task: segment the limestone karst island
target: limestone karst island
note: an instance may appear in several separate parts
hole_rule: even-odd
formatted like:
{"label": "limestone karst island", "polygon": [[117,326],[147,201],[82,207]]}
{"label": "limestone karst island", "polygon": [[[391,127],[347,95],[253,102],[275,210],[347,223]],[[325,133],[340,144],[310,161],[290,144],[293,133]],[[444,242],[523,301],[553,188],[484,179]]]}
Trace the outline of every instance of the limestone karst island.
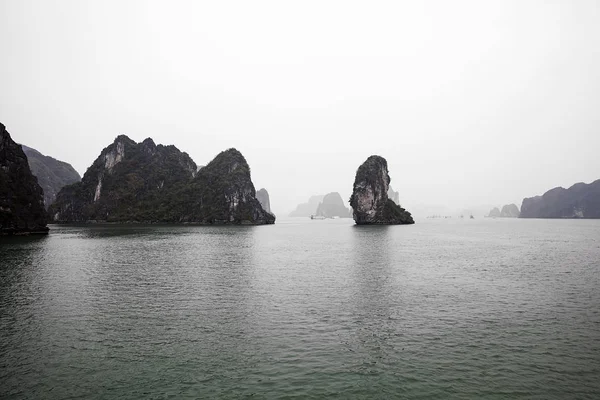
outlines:
{"label": "limestone karst island", "polygon": [[61,189],[49,210],[53,222],[62,223],[98,221],[105,222],[121,222],[219,224],[271,224],[275,222],[275,216],[264,209],[256,196],[256,192],[250,176],[250,169],[243,155],[235,149],[223,151],[204,167],[199,169],[190,157],[173,146],[157,145],[149,138],[139,144],[122,134],[110,145],[104,149],[79,182]]}
{"label": "limestone karst island", "polygon": [[353,210],[353,217],[357,225],[363,225],[378,224],[382,225],[403,224],[414,224],[414,221],[410,213],[401,207],[388,197],[389,186],[391,181],[388,171],[387,161],[382,157],[374,155],[368,158],[357,170],[352,193],[350,200],[350,204]]}

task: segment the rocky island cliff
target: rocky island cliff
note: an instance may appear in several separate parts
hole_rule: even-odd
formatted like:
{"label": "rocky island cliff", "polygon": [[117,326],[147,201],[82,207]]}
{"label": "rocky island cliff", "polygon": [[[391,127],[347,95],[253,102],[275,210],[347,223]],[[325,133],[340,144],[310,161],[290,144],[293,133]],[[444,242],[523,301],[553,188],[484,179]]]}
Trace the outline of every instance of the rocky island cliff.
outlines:
{"label": "rocky island cliff", "polygon": [[190,157],[173,146],[156,145],[150,138],[138,144],[125,135],[120,135],[110,145],[103,149],[100,155],[87,170],[80,182],[64,187],[58,194],[56,200],[49,209],[50,216],[56,222],[77,222],[100,221],[120,222],[129,221],[154,221],[161,218],[161,198],[178,184],[192,180],[196,173],[196,165]]}
{"label": "rocky island cliff", "polygon": [[256,191],[251,179],[250,168],[245,158],[238,150],[232,148],[222,152],[204,167],[199,170],[196,177],[189,184],[181,185],[180,191],[174,191],[174,197],[170,197],[171,211],[167,213],[169,221],[190,223],[209,224],[274,224],[276,217],[272,214],[264,210],[256,195]]}
{"label": "rocky island cliff", "polygon": [[243,156],[234,148],[218,155],[212,162],[199,170],[193,160],[174,146],[157,145],[149,138],[139,144],[124,135],[120,135],[104,150],[88,169],[80,182],[64,187],[59,193],[55,202],[48,211],[55,222],[128,222],[197,223],[209,224],[216,223],[244,223],[257,224],[274,222],[274,217],[263,210],[255,196],[254,187],[250,179],[250,170]]}
{"label": "rocky island cliff", "polygon": [[44,203],[47,209],[54,201],[57,194],[63,187],[80,181],[81,178],[78,172],[69,164],[65,162],[57,160],[49,156],[44,155],[35,149],[22,145],[23,150],[27,157],[32,174],[37,177],[38,181],[44,192]]}
{"label": "rocky island cliff", "polygon": [[44,194],[36,178],[31,171],[25,154],[20,146],[12,140],[4,125],[0,123],[0,234],[6,235],[15,234],[44,233],[48,232],[46,211],[44,207]]}
{"label": "rocky island cliff", "polygon": [[596,219],[600,218],[600,179],[589,184],[578,183],[567,189],[560,187],[555,188],[548,191],[541,196],[524,199],[521,207],[520,218],[583,218]]}
{"label": "rocky island cliff", "polygon": [[352,194],[350,200],[350,204],[353,210],[353,216],[357,225],[378,224],[413,224],[414,221],[410,213],[388,198],[389,185],[391,180],[388,173],[387,161],[382,157],[374,155],[368,158],[357,170]]}

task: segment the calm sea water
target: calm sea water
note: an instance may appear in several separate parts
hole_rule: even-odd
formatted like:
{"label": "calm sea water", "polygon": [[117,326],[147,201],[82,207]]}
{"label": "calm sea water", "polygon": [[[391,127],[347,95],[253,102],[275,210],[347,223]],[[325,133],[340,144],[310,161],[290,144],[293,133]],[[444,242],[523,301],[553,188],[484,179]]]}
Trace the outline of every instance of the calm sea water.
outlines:
{"label": "calm sea water", "polygon": [[535,399],[600,398],[600,221],[546,220],[424,220],[413,226],[355,227],[352,220],[327,220],[289,219],[272,226],[244,227],[127,226],[54,226],[46,238],[0,238],[0,398],[336,398],[444,398]]}

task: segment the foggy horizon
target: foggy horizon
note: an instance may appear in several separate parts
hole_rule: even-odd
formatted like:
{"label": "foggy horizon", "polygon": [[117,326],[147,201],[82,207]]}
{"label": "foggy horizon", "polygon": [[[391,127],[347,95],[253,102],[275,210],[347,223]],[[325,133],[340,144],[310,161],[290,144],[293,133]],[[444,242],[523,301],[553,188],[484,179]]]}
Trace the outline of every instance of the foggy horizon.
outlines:
{"label": "foggy horizon", "polygon": [[558,186],[567,188],[578,182],[589,183],[599,178],[600,160],[594,152],[599,147],[600,57],[594,50],[600,46],[599,5],[595,2],[561,3],[527,2],[480,3],[476,2],[405,4],[384,2],[364,8],[356,3],[304,3],[300,7],[274,2],[224,4],[63,1],[58,3],[15,1],[0,4],[0,45],[4,58],[0,71],[0,119],[15,141],[72,165],[82,176],[102,150],[122,133],[139,142],[150,136],[157,144],[172,145],[189,154],[198,165],[205,165],[224,149],[235,147],[247,158],[255,187],[269,190],[273,211],[282,217],[313,195],[339,192],[347,205],[357,167],[374,153],[387,159],[392,184],[406,210],[425,205],[457,210],[517,203]]}

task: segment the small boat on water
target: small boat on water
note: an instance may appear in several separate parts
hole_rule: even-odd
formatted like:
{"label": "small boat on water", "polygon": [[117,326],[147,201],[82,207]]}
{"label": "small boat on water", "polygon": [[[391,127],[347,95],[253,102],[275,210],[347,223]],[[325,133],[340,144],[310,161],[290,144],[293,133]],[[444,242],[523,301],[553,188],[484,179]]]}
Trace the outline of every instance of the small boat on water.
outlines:
{"label": "small boat on water", "polygon": [[474,216],[472,215],[470,215],[470,219],[474,219]]}
{"label": "small boat on water", "polygon": [[324,216],[316,215],[312,215],[309,217],[313,220],[324,220],[325,218]]}

